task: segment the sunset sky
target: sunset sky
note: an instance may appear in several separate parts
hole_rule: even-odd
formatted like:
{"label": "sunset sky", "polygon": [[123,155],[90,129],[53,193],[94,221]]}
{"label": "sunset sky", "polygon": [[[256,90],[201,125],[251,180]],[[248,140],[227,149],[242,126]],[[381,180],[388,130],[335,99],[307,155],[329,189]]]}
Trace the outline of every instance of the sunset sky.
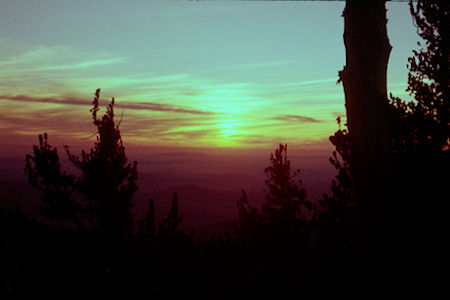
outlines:
{"label": "sunset sky", "polygon": [[[102,99],[109,100],[114,96],[117,104],[116,115],[119,120],[122,114],[121,132],[126,144],[136,146],[206,147],[271,147],[279,142],[295,145],[326,145],[329,136],[337,129],[335,117],[345,114],[343,85],[336,85],[337,73],[345,65],[345,50],[342,37],[344,1],[285,2],[195,1],[61,1],[5,0],[0,3],[0,134],[2,145],[30,145],[37,142],[37,134],[46,131],[54,143],[83,144],[95,131],[89,111],[96,88],[102,88]],[[388,33],[393,49],[389,60],[388,91],[406,99],[407,59],[417,47],[418,38],[406,3],[388,3]]]}

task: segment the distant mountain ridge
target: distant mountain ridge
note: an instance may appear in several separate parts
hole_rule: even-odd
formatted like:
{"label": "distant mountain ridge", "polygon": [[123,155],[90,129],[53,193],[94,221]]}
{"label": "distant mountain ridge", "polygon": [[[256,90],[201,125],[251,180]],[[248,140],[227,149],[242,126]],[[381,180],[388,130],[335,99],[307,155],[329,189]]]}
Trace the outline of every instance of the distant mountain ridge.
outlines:
{"label": "distant mountain ridge", "polygon": [[[180,226],[185,230],[195,229],[201,237],[233,228],[232,224],[237,217],[237,208],[236,204],[240,197],[242,188],[246,191],[251,205],[258,208],[264,200],[265,180],[264,167],[270,160],[258,160],[258,157],[242,156],[230,156],[195,153],[162,153],[149,155],[144,159],[138,162],[138,191],[134,198],[132,212],[136,221],[144,217],[148,207],[148,199],[153,197],[155,204],[155,215],[158,220],[167,215],[174,193],[178,192],[180,212],[183,216],[183,220]],[[39,205],[41,194],[36,190],[29,186],[24,170],[25,158],[0,158],[0,209],[14,209],[19,208],[35,217],[40,218]],[[315,156],[302,157],[293,155],[292,166],[301,169],[300,178],[311,199],[317,198],[323,193],[329,191],[331,180],[336,172],[329,162],[327,157]],[[60,154],[64,170],[77,174],[77,170],[68,163],[64,154]]]}

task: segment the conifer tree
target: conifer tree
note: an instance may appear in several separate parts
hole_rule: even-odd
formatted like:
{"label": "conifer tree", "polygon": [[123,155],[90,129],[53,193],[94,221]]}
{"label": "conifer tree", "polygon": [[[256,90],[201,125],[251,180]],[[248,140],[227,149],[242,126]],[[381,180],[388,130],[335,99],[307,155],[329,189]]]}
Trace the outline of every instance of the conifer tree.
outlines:
{"label": "conifer tree", "polygon": [[296,178],[299,173],[299,169],[291,173],[291,168],[290,161],[287,156],[287,145],[279,144],[279,146],[270,157],[271,165],[265,168],[267,178],[265,183],[268,188],[265,201],[260,211],[250,206],[245,191],[242,191],[241,199],[238,202],[239,224],[236,228],[237,234],[242,238],[246,239],[250,238],[258,240],[275,238],[286,241],[290,239],[294,240],[299,238],[298,234],[306,229],[305,209],[312,210],[312,203],[306,198],[306,192],[301,186],[301,181]]}
{"label": "conifer tree", "polygon": [[94,125],[97,127],[97,141],[92,149],[88,153],[83,151],[80,158],[70,153],[68,146],[65,146],[66,152],[70,160],[82,173],[81,177],[76,182],[76,186],[80,193],[86,197],[89,203],[89,209],[96,218],[95,222],[99,225],[101,231],[108,235],[117,236],[126,233],[131,233],[133,223],[133,219],[130,210],[132,206],[132,198],[137,190],[136,179],[137,181],[137,162],[129,163],[125,151],[119,129],[119,124],[116,124],[114,118],[114,108],[115,102],[113,98],[102,118],[97,118],[97,112],[99,111],[100,89],[97,89],[91,111]]}
{"label": "conifer tree", "polygon": [[438,147],[449,147],[450,127],[450,44],[449,40],[450,34],[450,3],[447,1],[430,1],[418,0],[416,4],[410,3],[410,10],[417,29],[418,35],[423,39],[423,43],[417,43],[422,47],[419,51],[413,50],[414,56],[409,58],[408,91],[412,94],[417,102],[416,113],[432,118],[438,125],[429,136],[431,141]]}
{"label": "conifer tree", "polygon": [[94,124],[97,128],[97,141],[89,153],[83,151],[81,158],[71,154],[67,145],[64,147],[71,163],[81,171],[81,177],[77,178],[62,171],[57,150],[48,144],[48,137],[46,133],[39,136],[39,146],[33,146],[34,155],[26,155],[26,171],[31,185],[38,188],[44,192],[42,211],[43,215],[53,220],[72,220],[80,230],[84,227],[80,217],[87,215],[95,227],[99,227],[102,232],[111,237],[118,237],[125,233],[131,233],[133,222],[130,210],[132,206],[131,200],[137,189],[137,163],[128,163],[119,129],[119,125],[114,122],[114,97],[107,108],[106,114],[101,118],[96,117],[99,110],[100,89],[97,89],[91,111]]}
{"label": "conifer tree", "polygon": [[350,233],[351,226],[354,220],[355,214],[355,200],[352,196],[352,181],[350,172],[349,161],[350,150],[349,147],[349,134],[347,130],[342,128],[341,117],[337,117],[337,122],[340,129],[333,135],[328,138],[335,148],[329,160],[331,164],[335,167],[338,173],[332,181],[331,191],[333,195],[324,194],[320,202],[318,217],[321,224],[321,231],[326,231],[335,236],[337,231],[341,231],[339,239],[344,240],[349,236],[343,237],[342,234],[347,235]]}
{"label": "conifer tree", "polygon": [[239,226],[235,225],[235,230],[238,235],[242,238],[256,237],[261,234],[261,229],[264,224],[264,220],[262,214],[255,208],[250,206],[248,202],[248,198],[246,192],[242,190],[241,198],[237,202],[238,212]]}
{"label": "conifer tree", "polygon": [[148,236],[153,237],[156,232],[155,219],[155,212],[154,201],[151,197],[148,201],[148,207],[147,212],[144,218],[138,221],[137,222],[139,226],[139,232],[146,234]]}
{"label": "conifer tree", "polygon": [[33,155],[26,155],[26,164],[25,169],[30,185],[37,188],[43,192],[42,204],[40,206],[40,210],[43,216],[51,220],[58,221],[72,221],[78,230],[83,231],[84,227],[79,215],[82,211],[81,205],[75,198],[74,182],[75,178],[73,175],[69,175],[62,171],[57,149],[52,147],[48,142],[48,138],[47,133],[39,135],[39,145],[33,146]]}
{"label": "conifer tree", "polygon": [[182,215],[179,214],[178,194],[174,192],[173,200],[172,200],[170,209],[168,214],[166,218],[159,222],[158,234],[159,234],[166,237],[170,237],[175,235],[175,234],[179,232],[179,228],[178,227],[182,220]]}
{"label": "conifer tree", "polygon": [[300,217],[302,206],[306,206],[311,209],[310,203],[306,199],[306,191],[299,187],[302,185],[300,180],[296,181],[295,177],[299,174],[299,170],[294,171],[291,175],[291,170],[290,161],[287,157],[287,145],[280,144],[278,149],[270,156],[271,165],[266,168],[265,172],[267,176],[266,185],[269,189],[269,192],[266,196],[266,201],[262,208],[262,213],[270,219],[277,220],[284,220],[284,221],[297,219]]}

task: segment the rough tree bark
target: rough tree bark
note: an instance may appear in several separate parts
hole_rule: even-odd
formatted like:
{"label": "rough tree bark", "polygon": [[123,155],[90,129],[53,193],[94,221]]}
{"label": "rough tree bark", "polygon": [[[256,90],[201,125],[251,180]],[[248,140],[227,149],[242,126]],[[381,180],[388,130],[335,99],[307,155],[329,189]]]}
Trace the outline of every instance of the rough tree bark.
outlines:
{"label": "rough tree bark", "polygon": [[350,137],[350,166],[354,187],[354,196],[357,203],[356,238],[364,248],[373,250],[382,245],[385,240],[389,225],[389,213],[390,177],[389,150],[387,119],[386,113],[388,104],[386,83],[388,59],[392,48],[387,37],[385,0],[360,1],[356,0],[347,0],[343,14],[344,18],[344,42],[346,50],[346,65],[340,73],[340,79],[343,84],[347,116],[347,121]]}

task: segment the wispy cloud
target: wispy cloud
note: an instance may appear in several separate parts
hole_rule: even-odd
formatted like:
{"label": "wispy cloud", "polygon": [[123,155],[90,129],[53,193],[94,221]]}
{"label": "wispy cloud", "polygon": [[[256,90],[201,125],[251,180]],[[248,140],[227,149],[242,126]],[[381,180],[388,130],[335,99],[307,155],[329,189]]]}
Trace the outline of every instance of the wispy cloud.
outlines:
{"label": "wispy cloud", "polygon": [[89,68],[98,66],[118,63],[123,62],[128,58],[124,57],[117,57],[119,58],[105,59],[101,59],[86,61],[79,62],[71,64],[59,65],[41,67],[36,69],[36,71],[40,71],[61,70],[78,69]]}
{"label": "wispy cloud", "polygon": [[298,115],[294,115],[287,114],[283,115],[279,115],[272,118],[273,120],[289,122],[293,122],[310,123],[315,123],[320,122],[322,121],[309,117],[302,116]]}
{"label": "wispy cloud", "polygon": [[[54,46],[50,47],[40,46],[33,49],[28,50],[28,51],[11,56],[0,62],[0,67],[10,67],[17,68],[18,66],[25,65],[29,66],[38,63],[42,64],[50,58],[55,58],[68,53],[70,48],[65,46]],[[64,55],[65,57],[68,55]]]}
{"label": "wispy cloud", "polygon": [[142,102],[136,103],[124,102],[116,106],[122,108],[128,109],[143,110],[147,110],[164,112],[183,113],[187,114],[206,115],[212,115],[216,114],[215,112],[199,110],[191,109],[172,105],[156,103],[148,102]]}
{"label": "wispy cloud", "polygon": [[327,84],[333,87],[337,85],[336,84],[337,77],[333,78],[313,79],[309,80],[293,81],[290,82],[280,83],[269,85],[272,87],[285,88],[294,87],[311,86]]}
{"label": "wispy cloud", "polygon": [[[186,114],[207,115],[213,115],[216,113],[209,111],[197,110],[173,105],[150,102],[119,102],[116,106],[123,109],[142,110],[163,112],[182,113]],[[91,101],[73,97],[62,97],[58,98],[44,97],[32,97],[25,95],[18,95],[14,96],[10,95],[0,95],[0,100],[6,100],[22,102],[35,103],[49,103],[61,105],[81,105],[85,106],[90,105]],[[102,104],[106,104],[108,102],[103,99]]]}
{"label": "wispy cloud", "polygon": [[[90,107],[87,101],[76,100],[71,102],[76,104],[71,107],[66,105],[53,105],[55,101],[35,102],[38,104],[32,106],[29,102],[11,100],[9,101],[0,101],[0,136],[2,140],[16,141],[21,137],[27,136],[30,140],[40,133],[45,132],[62,143],[81,143],[87,138],[96,139],[92,136],[97,131],[92,122],[89,111],[83,107]],[[134,109],[126,111],[124,115],[116,114],[116,118],[121,120],[121,134],[128,141],[133,141],[141,143],[160,143],[165,141],[176,143],[196,142],[200,139],[213,137],[218,130],[213,126],[216,116],[212,115],[185,113],[176,113],[163,107],[160,113],[151,114],[141,113],[143,109]],[[8,102],[12,101],[16,102],[12,105]],[[24,100],[36,100],[29,98]],[[42,105],[47,103],[51,105]]]}
{"label": "wispy cloud", "polygon": [[262,68],[275,67],[287,65],[293,63],[293,61],[287,60],[283,60],[285,61],[265,62],[255,63],[239,64],[233,65],[229,67],[229,69],[238,70],[242,70],[255,69]]}
{"label": "wispy cloud", "polygon": [[311,80],[301,81],[296,84],[300,86],[305,85],[313,85],[327,83],[335,83],[337,79],[335,78],[324,78],[326,79],[321,79]]}
{"label": "wispy cloud", "polygon": [[77,69],[89,68],[104,65],[113,64],[126,61],[129,57],[113,55],[110,53],[98,53],[89,55],[71,47],[65,46],[40,46],[26,52],[11,56],[0,62],[0,67],[8,68],[8,72],[21,70],[34,71],[41,71]]}
{"label": "wispy cloud", "polygon": [[0,100],[6,100],[22,102],[37,103],[48,103],[66,105],[89,105],[90,101],[69,97],[65,98],[53,98],[47,97],[43,98],[37,97],[33,97],[25,95],[18,95],[14,96],[10,95],[0,95]]}

